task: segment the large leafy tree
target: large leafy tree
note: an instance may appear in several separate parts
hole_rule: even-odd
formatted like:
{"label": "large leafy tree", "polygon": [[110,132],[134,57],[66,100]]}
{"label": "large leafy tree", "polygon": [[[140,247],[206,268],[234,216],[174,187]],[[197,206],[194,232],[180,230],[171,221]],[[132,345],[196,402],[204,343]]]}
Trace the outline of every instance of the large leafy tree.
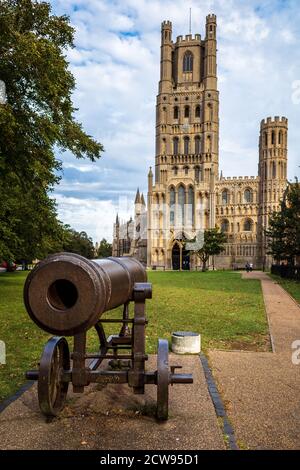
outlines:
{"label": "large leafy tree", "polygon": [[300,184],[297,180],[295,183],[290,183],[288,186],[281,204],[281,210],[271,216],[268,229],[266,232],[266,236],[268,241],[269,253],[273,256],[276,261],[287,260],[292,264],[295,262],[296,258],[300,256]]}
{"label": "large leafy tree", "polygon": [[76,110],[72,101],[72,93],[75,87],[74,77],[68,68],[68,63],[65,55],[67,48],[73,47],[74,30],[70,25],[68,17],[52,15],[50,3],[28,0],[1,0],[0,5],[0,79],[6,83],[7,102],[0,105],[0,258],[21,255],[20,250],[23,245],[23,255],[32,257],[39,256],[52,247],[60,228],[56,218],[55,205],[49,198],[49,192],[58,181],[61,164],[56,155],[61,151],[69,150],[78,158],[88,158],[93,161],[99,158],[103,149],[101,145],[83,131],[82,126],[75,118]]}
{"label": "large leafy tree", "polygon": [[211,229],[205,230],[204,235],[204,241],[203,246],[199,249],[195,251],[196,254],[200,259],[202,263],[202,271],[206,271],[207,267],[207,263],[210,257],[221,254],[224,250],[224,244],[226,243],[227,239],[226,235],[222,232],[221,232],[218,227]]}
{"label": "large leafy tree", "polygon": [[91,260],[94,256],[94,248],[92,240],[84,231],[78,232],[66,225],[63,228],[64,231],[63,236],[62,250],[74,253],[79,254]]}
{"label": "large leafy tree", "polygon": [[104,258],[108,257],[112,255],[112,244],[111,244],[104,238],[103,238],[100,243],[97,253],[97,257],[100,258]]}
{"label": "large leafy tree", "polygon": [[44,258],[48,253],[61,250],[64,237],[63,226],[58,222],[54,202],[43,189],[33,187],[29,187],[25,190],[16,182],[16,178],[10,177],[11,187],[7,189],[0,203],[0,207],[3,211],[0,215],[4,215],[0,224],[0,239],[4,241],[4,250],[0,250],[4,259],[31,260],[35,258]]}

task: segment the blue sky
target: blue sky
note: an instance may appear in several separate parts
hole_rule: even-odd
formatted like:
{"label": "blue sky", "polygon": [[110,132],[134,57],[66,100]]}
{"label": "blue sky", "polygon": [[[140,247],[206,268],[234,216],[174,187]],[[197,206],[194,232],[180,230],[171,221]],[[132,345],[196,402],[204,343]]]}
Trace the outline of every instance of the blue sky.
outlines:
{"label": "blue sky", "polygon": [[123,219],[132,212],[132,202],[138,185],[146,194],[148,167],[154,163],[155,102],[159,77],[160,23],[167,18],[173,22],[173,37],[188,33],[189,8],[192,7],[192,32],[204,36],[206,15],[214,12],[218,17],[218,65],[220,100],[220,166],[225,176],[257,175],[259,121],[268,116],[285,116],[289,118],[289,178],[300,177],[299,134],[300,102],[300,0],[163,0],[52,0],[53,13],[68,14],[76,30],[75,48],[66,53],[77,84],[74,96],[75,105],[79,108],[78,117],[87,132],[103,143],[106,151],[98,163],[78,160],[67,152],[57,157],[63,161],[63,178],[54,191],[60,219],[79,230],[85,230],[96,241],[104,237],[111,240],[113,223],[117,209]]}

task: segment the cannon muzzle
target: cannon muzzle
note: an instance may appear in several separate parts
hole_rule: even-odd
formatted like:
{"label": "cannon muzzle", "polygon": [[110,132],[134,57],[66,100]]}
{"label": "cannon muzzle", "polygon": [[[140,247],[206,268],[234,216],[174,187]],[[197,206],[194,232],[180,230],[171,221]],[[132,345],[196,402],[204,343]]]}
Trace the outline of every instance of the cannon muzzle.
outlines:
{"label": "cannon muzzle", "polygon": [[98,260],[89,260],[79,255],[68,253],[60,253],[50,256],[38,264],[27,277],[24,288],[24,302],[29,315],[36,324],[44,330],[52,334],[70,336],[83,332],[95,325],[103,313],[132,300],[133,291],[135,283],[142,283],[147,281],[146,271],[142,264],[134,258],[110,258]]}

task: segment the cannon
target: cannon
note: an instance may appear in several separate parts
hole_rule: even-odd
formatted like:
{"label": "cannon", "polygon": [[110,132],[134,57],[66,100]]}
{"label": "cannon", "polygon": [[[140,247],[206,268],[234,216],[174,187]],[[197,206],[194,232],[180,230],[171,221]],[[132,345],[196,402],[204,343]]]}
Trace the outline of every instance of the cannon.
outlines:
{"label": "cannon", "polygon": [[[25,376],[30,380],[37,380],[39,405],[43,414],[49,417],[58,415],[64,406],[70,382],[75,393],[82,393],[90,383],[111,384],[127,383],[135,394],[143,394],[147,384],[155,384],[157,388],[157,418],[164,421],[168,418],[169,385],[193,383],[192,375],[176,373],[176,369],[182,367],[169,365],[168,340],[158,339],[157,362],[157,370],[153,372],[146,371],[145,364],[148,358],[145,352],[145,328],[147,324],[145,308],[146,299],[152,299],[152,285],[148,283],[146,271],[142,264],[134,258],[129,257],[89,260],[79,255],[71,253],[59,253],[50,256],[38,264],[27,277],[24,288],[24,303],[30,318],[43,330],[54,335],[46,344],[40,360],[39,369],[28,371]],[[99,351],[92,354],[87,352],[87,331],[92,328],[96,330],[99,341]],[[102,314],[123,305],[121,318],[102,318]],[[119,334],[107,336],[105,332],[105,324],[115,323],[120,325]],[[69,344],[66,337],[74,336],[72,355],[69,351]],[[130,302],[134,303],[133,315],[130,315]]]}

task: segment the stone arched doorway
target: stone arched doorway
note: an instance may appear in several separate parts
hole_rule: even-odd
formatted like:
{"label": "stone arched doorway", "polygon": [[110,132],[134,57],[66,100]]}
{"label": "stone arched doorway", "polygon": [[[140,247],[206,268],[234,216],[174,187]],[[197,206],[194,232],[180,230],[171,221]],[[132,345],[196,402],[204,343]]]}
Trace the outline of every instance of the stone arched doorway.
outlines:
{"label": "stone arched doorway", "polygon": [[172,251],[172,269],[175,270],[190,270],[190,255],[189,251],[187,251],[181,243],[176,242],[173,246]]}
{"label": "stone arched doorway", "polygon": [[172,269],[175,270],[180,270],[180,268],[181,248],[178,243],[175,243],[172,250]]}

